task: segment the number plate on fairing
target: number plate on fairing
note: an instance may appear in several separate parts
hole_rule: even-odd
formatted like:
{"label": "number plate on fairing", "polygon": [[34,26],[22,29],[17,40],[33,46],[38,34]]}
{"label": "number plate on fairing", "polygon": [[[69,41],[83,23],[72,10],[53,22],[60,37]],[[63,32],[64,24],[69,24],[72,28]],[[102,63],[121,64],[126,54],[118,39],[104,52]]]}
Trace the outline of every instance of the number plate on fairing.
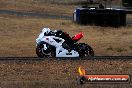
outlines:
{"label": "number plate on fairing", "polygon": [[72,53],[66,53],[66,55],[72,55]]}

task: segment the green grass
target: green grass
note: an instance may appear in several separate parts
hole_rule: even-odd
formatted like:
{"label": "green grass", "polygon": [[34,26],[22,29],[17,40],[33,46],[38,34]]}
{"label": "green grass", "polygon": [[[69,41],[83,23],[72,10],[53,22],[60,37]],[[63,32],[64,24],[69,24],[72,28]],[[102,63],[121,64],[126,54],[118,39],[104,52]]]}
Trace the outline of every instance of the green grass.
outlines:
{"label": "green grass", "polygon": [[128,51],[124,48],[116,48],[114,49],[118,52]]}
{"label": "green grass", "polygon": [[109,50],[113,51],[114,50],[112,46],[110,46],[106,49]]}
{"label": "green grass", "polygon": [[132,49],[132,46],[129,46],[130,49]]}

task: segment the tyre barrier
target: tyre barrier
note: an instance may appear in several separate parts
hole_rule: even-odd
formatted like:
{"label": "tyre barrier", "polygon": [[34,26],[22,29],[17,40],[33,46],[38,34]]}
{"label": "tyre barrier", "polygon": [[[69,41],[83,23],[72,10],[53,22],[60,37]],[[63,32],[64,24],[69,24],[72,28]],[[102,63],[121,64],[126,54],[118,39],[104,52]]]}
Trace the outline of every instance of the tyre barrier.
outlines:
{"label": "tyre barrier", "polygon": [[73,16],[73,21],[79,24],[88,25],[107,26],[117,27],[122,26],[126,26],[126,11],[121,9],[116,9],[108,8],[104,9],[94,8],[78,8],[74,11]]}

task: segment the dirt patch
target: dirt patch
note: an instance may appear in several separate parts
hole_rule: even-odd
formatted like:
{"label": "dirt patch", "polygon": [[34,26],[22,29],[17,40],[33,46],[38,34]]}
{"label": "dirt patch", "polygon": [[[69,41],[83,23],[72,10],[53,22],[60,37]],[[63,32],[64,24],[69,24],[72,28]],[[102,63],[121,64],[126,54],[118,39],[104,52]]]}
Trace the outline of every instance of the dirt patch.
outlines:
{"label": "dirt patch", "polygon": [[131,43],[132,37],[131,32],[132,34],[131,26],[116,28],[107,27],[89,26],[84,26],[75,24],[70,20],[53,19],[35,18],[10,16],[8,15],[6,16],[1,16],[0,19],[0,33],[1,37],[0,38],[2,41],[0,44],[0,50],[4,52],[0,52],[0,56],[30,56],[28,57],[36,56],[35,51],[35,40],[42,29],[44,27],[48,27],[52,29],[62,29],[62,30],[67,32],[72,36],[82,31],[83,33],[84,31],[84,37],[78,42],[83,42],[88,44],[92,46],[95,52],[95,55],[132,55],[132,51],[130,47],[132,46],[132,41]]}
{"label": "dirt patch", "polygon": [[48,13],[52,14],[67,15],[72,15],[72,13],[76,7],[77,6],[71,5],[67,5],[69,6],[65,5],[57,4],[46,3],[42,1],[27,0],[22,0],[24,1],[18,0],[8,0],[4,1],[6,0],[1,0],[0,3],[0,9],[7,10],[12,10],[24,12],[30,12],[35,11],[33,12]]}
{"label": "dirt patch", "polygon": [[[11,15],[0,15],[0,41],[1,39],[0,46],[0,57],[5,56],[5,57],[9,56],[18,57],[32,57],[36,56],[35,51],[35,40],[43,27],[48,27],[52,29],[61,29],[67,32],[72,36],[77,33],[84,32],[84,38],[82,38],[80,42],[84,42],[92,46],[95,52],[95,55],[132,55],[132,34],[131,25],[126,27],[114,28],[108,27],[88,26],[84,26],[75,24],[70,20],[52,19],[42,18],[22,17]],[[5,88],[61,88],[78,88],[82,87],[83,88],[97,88],[97,86],[101,88],[130,88],[132,85],[132,83],[124,84],[92,84],[78,85],[76,79],[78,75],[77,69],[81,64],[86,70],[87,74],[132,74],[132,60],[66,60],[54,60],[32,61],[25,61],[17,60],[15,61],[0,61],[0,87]],[[66,14],[71,15],[71,14],[76,6],[70,6],[66,7],[66,5],[51,4],[51,5],[43,3],[34,2],[34,0],[0,0],[0,8],[3,9],[13,10],[26,12],[35,11],[41,12],[46,11],[49,13],[58,14]],[[56,13],[56,9],[58,9],[57,11]]]}
{"label": "dirt patch", "polygon": [[98,86],[102,88],[110,87],[113,88],[125,88],[123,87],[127,88],[131,86],[131,83],[125,84],[103,84],[92,84],[78,85],[76,80],[78,76],[79,75],[77,70],[80,65],[84,68],[86,69],[86,73],[89,74],[132,74],[132,65],[131,60],[66,60],[68,61],[62,60],[44,60],[42,61],[4,61],[0,62],[0,69],[1,67],[0,76],[0,82],[1,86],[0,87],[9,88],[7,87],[21,88],[25,87],[32,88],[55,88],[67,88],[71,87],[74,88],[78,88],[82,87],[85,88],[90,87],[95,88]]}

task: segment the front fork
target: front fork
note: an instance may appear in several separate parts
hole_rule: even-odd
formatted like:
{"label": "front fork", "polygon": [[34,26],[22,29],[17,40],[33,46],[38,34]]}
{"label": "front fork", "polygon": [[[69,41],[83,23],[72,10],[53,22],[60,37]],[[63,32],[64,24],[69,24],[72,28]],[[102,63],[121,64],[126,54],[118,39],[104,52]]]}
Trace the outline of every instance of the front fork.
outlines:
{"label": "front fork", "polygon": [[46,44],[43,44],[44,48],[42,49],[47,50],[47,48]]}

